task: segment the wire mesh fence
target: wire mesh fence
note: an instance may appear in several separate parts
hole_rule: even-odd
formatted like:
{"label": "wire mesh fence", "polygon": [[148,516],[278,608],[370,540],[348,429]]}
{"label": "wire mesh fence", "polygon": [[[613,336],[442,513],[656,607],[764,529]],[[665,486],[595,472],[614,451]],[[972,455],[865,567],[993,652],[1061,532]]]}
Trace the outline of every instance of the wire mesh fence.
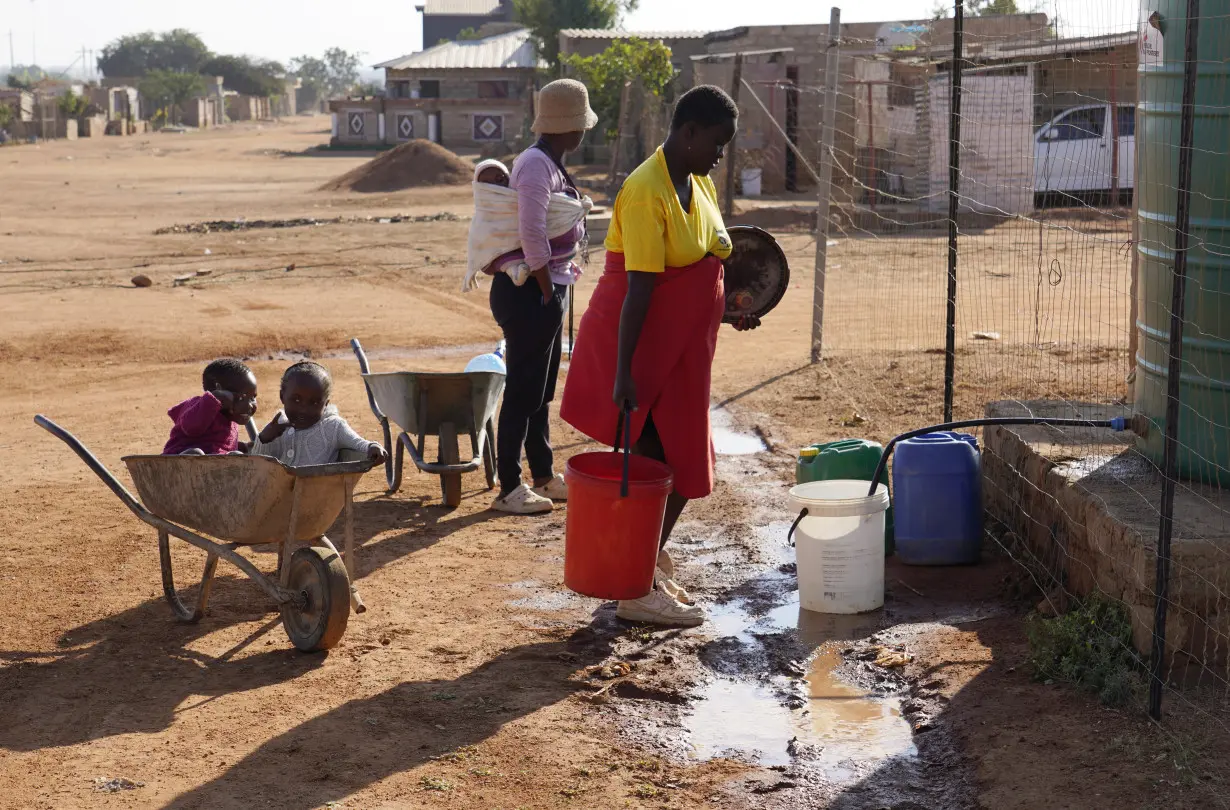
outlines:
{"label": "wire mesh fence", "polygon": [[[1031,575],[1056,613],[1107,595],[1117,607],[1092,623],[1096,639],[1128,663],[1118,695],[1159,717],[1164,699],[1173,733],[1230,736],[1230,500],[1219,487],[1230,481],[1230,313],[1223,309],[1230,246],[1230,0],[1107,0],[1094,4],[1047,0],[1037,13],[1004,18],[969,16],[959,0],[948,17],[931,23],[841,27],[837,79],[829,84],[823,56],[771,45],[742,53],[738,61],[721,55],[696,66],[697,81],[736,89],[743,119],[729,168],[736,187],[762,195],[754,213],[770,227],[817,216],[817,185],[827,148],[834,172],[824,222],[823,355],[830,369],[872,368],[857,379],[860,399],[910,414],[917,424],[989,416],[1131,420],[1134,432],[1038,426],[990,428],[982,435],[985,503],[994,523],[986,537]],[[836,130],[828,140],[821,119],[826,103],[836,112]],[[1213,806],[1230,804],[1224,793],[1212,790]],[[1223,768],[1203,762],[1213,784]]]}

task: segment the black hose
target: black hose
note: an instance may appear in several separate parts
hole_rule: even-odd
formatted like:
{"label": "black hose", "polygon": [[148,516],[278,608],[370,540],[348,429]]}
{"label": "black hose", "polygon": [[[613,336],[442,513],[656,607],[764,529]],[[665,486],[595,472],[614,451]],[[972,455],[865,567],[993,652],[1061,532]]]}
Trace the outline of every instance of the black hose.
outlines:
{"label": "black hose", "polygon": [[1037,417],[995,417],[944,423],[922,428],[902,434],[892,439],[885,447],[871,481],[868,497],[874,495],[880,479],[885,471],[889,457],[897,444],[902,441],[931,433],[953,430],[961,428],[1020,425],[1042,425],[1060,427],[1108,428],[1120,432],[1134,425],[1134,421],[1123,417],[1101,420]]}

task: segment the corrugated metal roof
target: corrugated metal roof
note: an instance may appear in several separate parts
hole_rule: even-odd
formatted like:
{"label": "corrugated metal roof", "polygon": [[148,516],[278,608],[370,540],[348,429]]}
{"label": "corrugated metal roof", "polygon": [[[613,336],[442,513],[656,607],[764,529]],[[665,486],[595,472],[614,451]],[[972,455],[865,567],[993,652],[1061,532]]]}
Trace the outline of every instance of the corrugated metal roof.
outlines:
{"label": "corrugated metal roof", "polygon": [[489,15],[499,10],[501,5],[500,0],[422,0],[417,7],[426,14],[435,15],[449,15],[482,16]]}
{"label": "corrugated metal roof", "polygon": [[970,54],[973,59],[1008,59],[1059,56],[1068,53],[1085,52],[1134,45],[1138,40],[1138,34],[1134,32],[1120,33],[1087,37],[1051,40],[1034,43],[1008,42],[1002,43],[990,43],[984,46],[981,53]]}
{"label": "corrugated metal roof", "polygon": [[563,29],[560,34],[571,39],[608,39],[639,38],[649,40],[684,39],[702,39],[706,36],[706,32],[700,31],[668,31],[664,30],[642,31],[632,31],[624,29]]}
{"label": "corrugated metal roof", "polygon": [[426,50],[376,65],[376,69],[415,70],[476,69],[535,69],[548,67],[544,61],[537,59],[528,31],[524,29],[479,40],[446,42]]}

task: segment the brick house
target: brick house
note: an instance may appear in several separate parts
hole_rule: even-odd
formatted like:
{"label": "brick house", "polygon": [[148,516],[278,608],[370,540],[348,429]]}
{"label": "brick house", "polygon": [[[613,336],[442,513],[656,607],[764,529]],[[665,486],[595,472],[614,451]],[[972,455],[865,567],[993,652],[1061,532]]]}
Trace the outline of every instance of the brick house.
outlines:
{"label": "brick house", "polygon": [[477,40],[449,42],[375,66],[386,73],[386,96],[382,98],[330,102],[335,119],[334,144],[395,144],[416,138],[426,138],[456,151],[480,151],[514,143],[526,132],[533,109],[534,83],[537,70],[544,65],[538,59],[525,29]]}
{"label": "brick house", "polygon": [[422,14],[423,48],[427,49],[444,42],[457,40],[463,31],[470,29],[476,32],[492,24],[505,24],[513,22],[512,0],[425,0],[414,7]]}

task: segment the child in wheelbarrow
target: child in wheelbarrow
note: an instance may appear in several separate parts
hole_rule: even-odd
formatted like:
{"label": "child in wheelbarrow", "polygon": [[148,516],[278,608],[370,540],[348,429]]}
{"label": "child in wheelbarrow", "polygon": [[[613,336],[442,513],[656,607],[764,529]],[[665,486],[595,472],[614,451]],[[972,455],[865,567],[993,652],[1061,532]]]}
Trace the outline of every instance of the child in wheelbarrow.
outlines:
{"label": "child in wheelbarrow", "polygon": [[256,411],[257,381],[250,369],[240,361],[228,358],[212,361],[205,369],[202,376],[203,394],[180,403],[167,412],[174,423],[168,441],[164,447],[163,455],[214,455],[239,454],[243,448],[238,440],[240,425],[246,423]]}
{"label": "child in wheelbarrow", "polygon": [[386,454],[381,444],[368,441],[359,436],[338,413],[337,409],[329,403],[332,387],[331,375],[325,367],[312,361],[302,361],[288,367],[281,380],[280,397],[283,408],[260,433],[251,448],[250,454],[270,456],[290,466],[306,466],[335,463],[342,448],[364,452],[373,460],[383,461]]}

